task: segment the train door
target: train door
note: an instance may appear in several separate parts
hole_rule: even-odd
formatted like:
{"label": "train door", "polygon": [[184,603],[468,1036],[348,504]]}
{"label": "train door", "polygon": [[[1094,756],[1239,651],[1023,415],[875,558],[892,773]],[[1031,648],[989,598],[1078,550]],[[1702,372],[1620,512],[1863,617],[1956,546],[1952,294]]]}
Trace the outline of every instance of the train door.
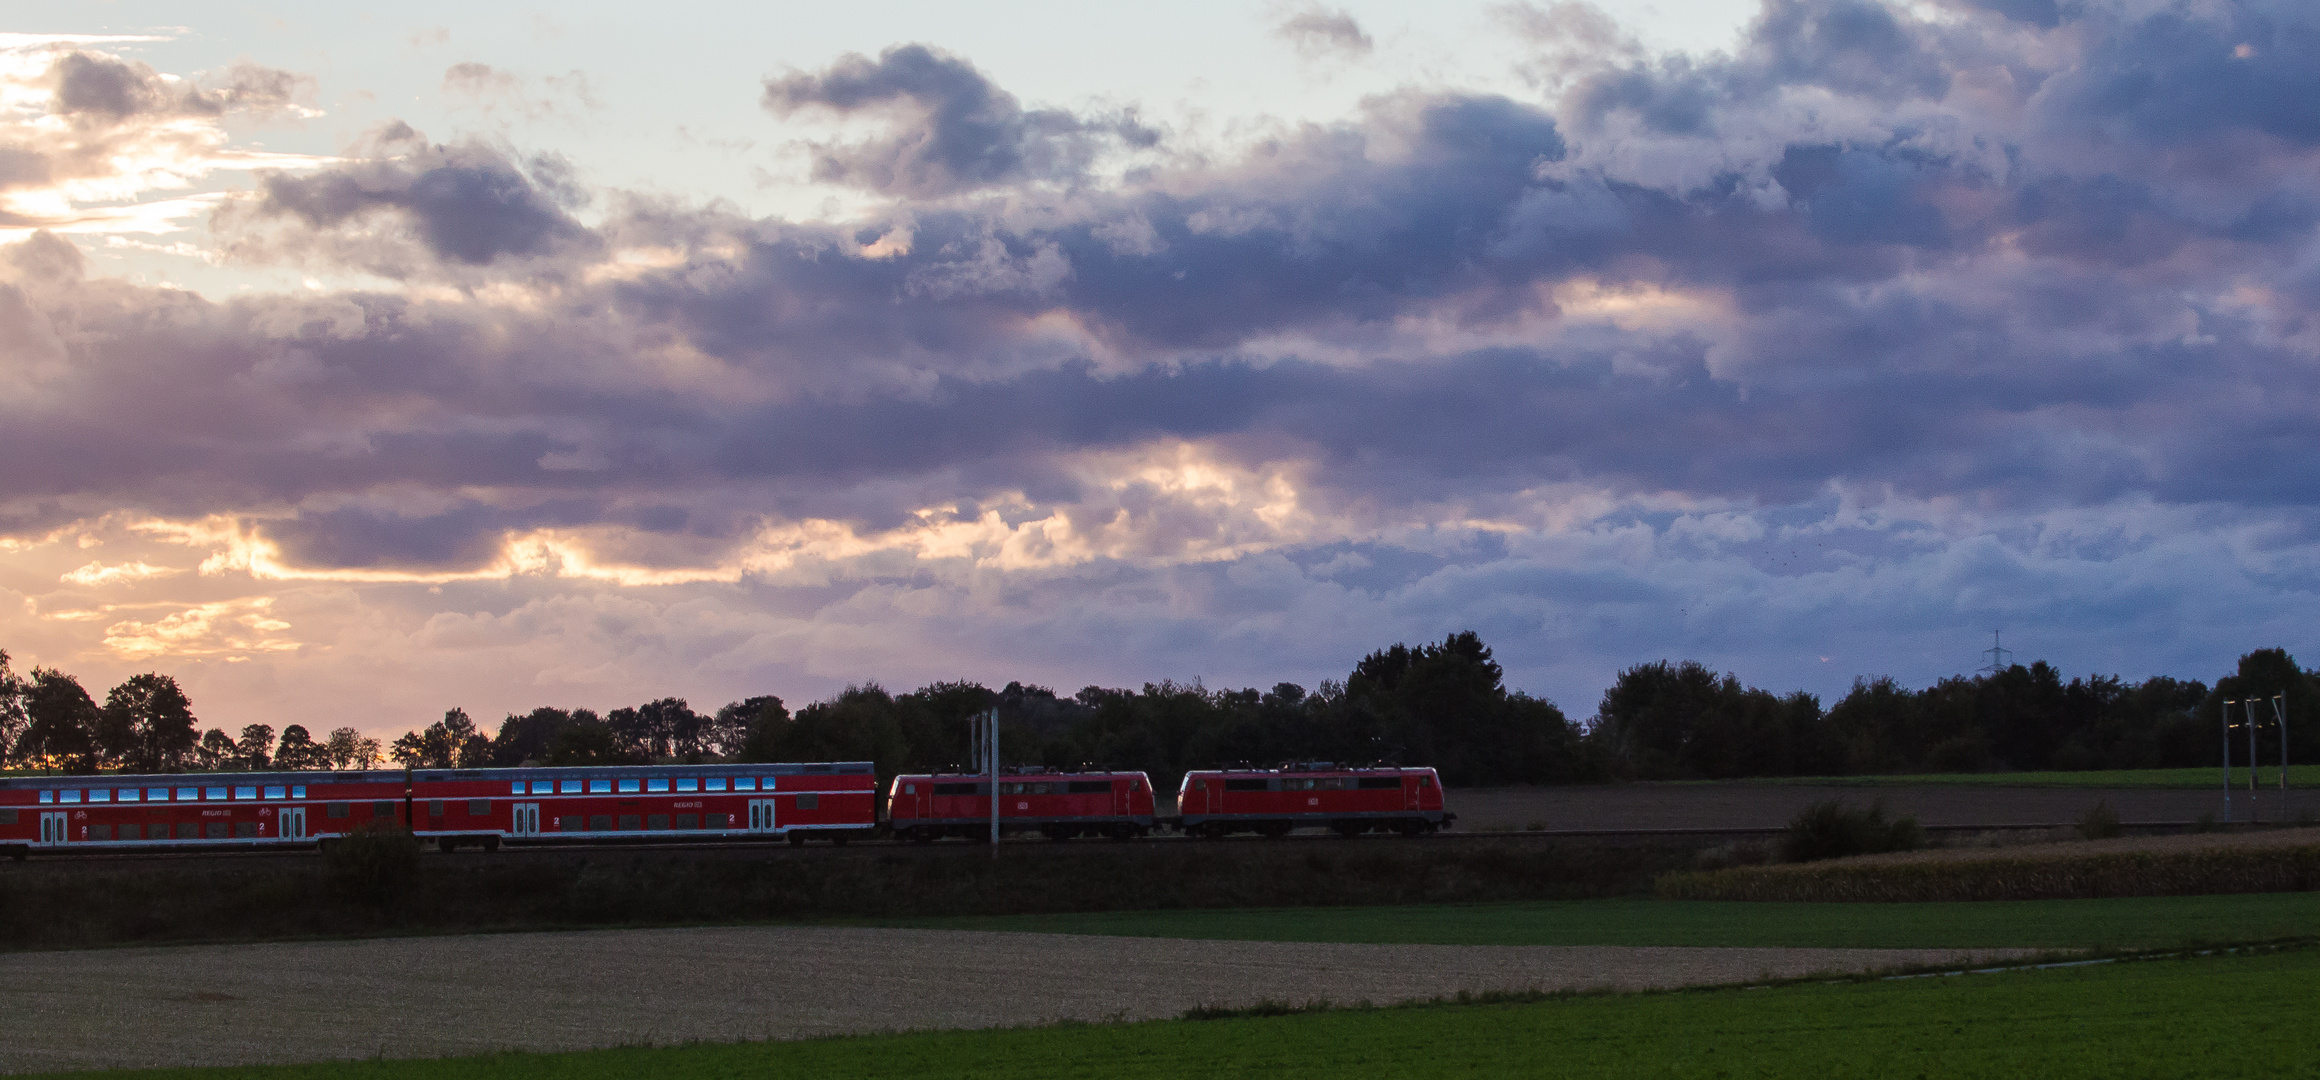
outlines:
{"label": "train door", "polygon": [[534,803],[519,803],[512,806],[510,834],[517,837],[534,837],[539,834],[540,804]]}
{"label": "train door", "polygon": [[775,811],[775,799],[755,799],[749,801],[749,832],[771,832],[776,830]]}
{"label": "train door", "polygon": [[282,807],[277,812],[277,822],[278,838],[285,840],[302,840],[307,838],[304,807]]}
{"label": "train door", "polygon": [[1422,803],[1421,786],[1424,780],[1417,778],[1405,778],[1403,786],[1406,794],[1405,810],[1422,810]]}
{"label": "train door", "polygon": [[66,842],[68,835],[68,814],[60,813],[44,813],[40,815],[41,823],[40,842],[44,844],[60,844]]}

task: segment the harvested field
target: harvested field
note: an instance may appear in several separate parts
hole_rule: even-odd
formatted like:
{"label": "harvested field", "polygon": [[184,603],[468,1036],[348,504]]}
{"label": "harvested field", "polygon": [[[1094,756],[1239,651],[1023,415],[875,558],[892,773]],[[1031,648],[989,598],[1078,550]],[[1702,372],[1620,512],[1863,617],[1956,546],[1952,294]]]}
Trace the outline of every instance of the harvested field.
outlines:
{"label": "harvested field", "polygon": [[501,1049],[552,1050],[642,1044],[796,1038],[883,1030],[992,1027],[1057,1021],[1170,1017],[1199,1005],[1244,1006],[1266,1001],[1388,1002],[1490,990],[1669,987],[2005,957],[2008,951],[1454,946],[1222,942],[901,929],[726,928],[609,931],[19,954],[0,957],[0,1011],[12,1019],[0,1071],[447,1056]]}
{"label": "harvested field", "polygon": [[2305,828],[2264,832],[2140,837],[1989,848],[1934,849],[1813,862],[1667,874],[1658,882],[1657,893],[1668,899],[1863,902],[2066,899],[2307,891],[2320,889],[2320,830]]}
{"label": "harvested field", "polygon": [[[1446,804],[1460,816],[1456,827],[1463,831],[1520,830],[1535,824],[1554,830],[1701,829],[1781,829],[1806,805],[1832,799],[1863,806],[1880,799],[1892,813],[1913,815],[1926,826],[2010,826],[2072,823],[2099,801],[2106,802],[2126,822],[2190,822],[2221,811],[2220,789],[2005,787],[1947,785],[1879,786],[1737,783],[1649,783],[1523,788],[1452,789]],[[2292,822],[2305,815],[2320,816],[2320,790],[2264,791],[2257,805],[2262,821]],[[2246,820],[2249,796],[2243,789],[2233,795],[2234,820]]]}

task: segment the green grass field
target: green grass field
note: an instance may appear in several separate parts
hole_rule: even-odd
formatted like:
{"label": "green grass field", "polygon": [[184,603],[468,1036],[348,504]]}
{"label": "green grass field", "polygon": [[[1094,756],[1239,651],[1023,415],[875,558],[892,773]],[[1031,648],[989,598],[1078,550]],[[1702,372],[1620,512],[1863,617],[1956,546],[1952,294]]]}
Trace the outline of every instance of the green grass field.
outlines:
{"label": "green grass field", "polygon": [[2320,934],[2320,892],[2118,899],[1869,904],[1623,900],[1557,901],[1457,906],[1149,911],[907,920],[881,923],[938,928],[1233,940],[1476,945],[1593,945],[1806,947],[2136,949],[2275,940]]}
{"label": "green grass field", "polygon": [[[1758,778],[1741,782],[1786,785],[1892,786],[1915,785],[1953,785],[2023,787],[2137,788],[2222,788],[2222,771],[2219,767],[2173,769],[1927,774],[1860,776]],[[2288,778],[2292,788],[2320,787],[2320,765],[2291,765]],[[2258,770],[2258,786],[2267,791],[2277,791],[2280,771],[2274,765]],[[2245,792],[2249,771],[2243,767],[2233,770],[2234,791]],[[1689,783],[1706,783],[1711,781],[1683,781]]]}
{"label": "green grass field", "polygon": [[1552,1076],[1567,1077],[2043,1077],[2320,1077],[2320,1047],[2311,1029],[2311,986],[2320,979],[2320,949],[2264,955],[2167,959],[2045,971],[1635,995],[1584,996],[1501,1004],[1453,1004],[1173,1021],[548,1054],[512,1054],[464,1059],[75,1075],[268,1080],[586,1080],[639,1077],[661,1080],[736,1080],[743,1077],[1003,1077],[1007,1080],[1181,1078],[1193,1076],[1344,1077]]}

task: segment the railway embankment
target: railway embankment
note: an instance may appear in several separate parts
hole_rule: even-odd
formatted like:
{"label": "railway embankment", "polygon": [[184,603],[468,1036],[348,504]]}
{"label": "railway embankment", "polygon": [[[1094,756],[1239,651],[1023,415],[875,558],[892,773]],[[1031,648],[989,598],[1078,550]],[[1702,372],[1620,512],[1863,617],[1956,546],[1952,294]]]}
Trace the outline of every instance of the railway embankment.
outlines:
{"label": "railway embankment", "polygon": [[0,868],[0,948],[18,950],[167,942],[276,940],[504,930],[819,921],[966,914],[1028,914],[1148,909],[1468,903],[1642,895],[1662,872],[1695,864],[1697,838],[1470,838],[1454,843],[1379,837],[1358,840],[1015,844],[980,846],[813,848],[634,848],[425,855],[383,878],[374,869],[355,880],[315,856],[32,861]]}

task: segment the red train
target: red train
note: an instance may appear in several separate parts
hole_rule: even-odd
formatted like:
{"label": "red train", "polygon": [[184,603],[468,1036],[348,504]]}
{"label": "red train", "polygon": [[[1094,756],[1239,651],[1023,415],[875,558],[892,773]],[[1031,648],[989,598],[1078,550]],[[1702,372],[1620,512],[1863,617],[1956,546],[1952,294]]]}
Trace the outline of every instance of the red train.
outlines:
{"label": "red train", "polygon": [[[999,826],[1002,833],[1037,832],[1059,842],[1077,836],[1104,836],[1124,840],[1148,834],[1155,825],[1153,788],[1144,772],[1056,772],[1015,770],[1002,774],[998,780]],[[976,774],[897,775],[889,784],[888,821],[895,836],[926,844],[946,835],[988,840],[991,820],[992,779]]]}
{"label": "red train", "polygon": [[1409,837],[1437,831],[1455,821],[1456,814],[1445,812],[1441,784],[1433,768],[1347,767],[1325,762],[1305,762],[1274,769],[1195,770],[1185,774],[1180,789],[1177,822],[1186,834],[1215,838],[1239,831],[1279,837],[1298,827],[1323,826],[1348,837],[1371,831],[1394,831]]}
{"label": "red train", "polygon": [[0,777],[0,852],[20,858],[35,851],[108,850],[175,850],[310,844],[327,840],[376,820],[393,820],[443,848],[624,839],[787,839],[794,844],[816,835],[840,842],[870,833],[877,825],[876,775],[870,762],[840,763],[203,774]]}

